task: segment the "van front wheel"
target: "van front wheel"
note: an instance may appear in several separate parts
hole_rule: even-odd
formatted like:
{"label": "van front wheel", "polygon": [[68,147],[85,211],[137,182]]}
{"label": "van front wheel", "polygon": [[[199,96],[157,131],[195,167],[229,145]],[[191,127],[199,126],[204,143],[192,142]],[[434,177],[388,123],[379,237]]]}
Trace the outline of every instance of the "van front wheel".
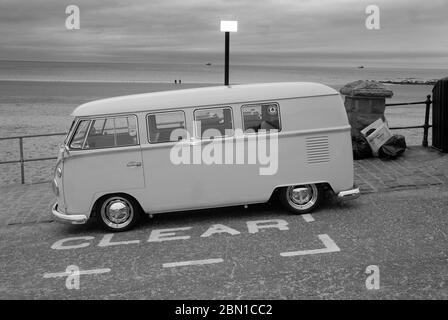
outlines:
{"label": "van front wheel", "polygon": [[129,230],[135,225],[139,218],[139,207],[137,203],[132,199],[124,196],[118,195],[113,195],[105,198],[102,203],[100,209],[100,220],[103,226],[107,229],[115,232]]}
{"label": "van front wheel", "polygon": [[320,203],[323,197],[323,193],[322,189],[318,186],[314,184],[310,184],[306,185],[298,185],[282,188],[280,195],[280,199],[285,208],[295,214],[303,214],[308,213],[314,210]]}

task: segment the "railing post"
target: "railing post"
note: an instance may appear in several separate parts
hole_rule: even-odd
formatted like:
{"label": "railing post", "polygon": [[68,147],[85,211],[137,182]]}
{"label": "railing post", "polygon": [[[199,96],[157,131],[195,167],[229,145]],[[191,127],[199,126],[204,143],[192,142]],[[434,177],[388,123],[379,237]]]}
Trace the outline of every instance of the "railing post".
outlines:
{"label": "railing post", "polygon": [[426,105],[425,116],[424,130],[423,139],[422,143],[423,147],[428,147],[428,138],[429,120],[430,106],[432,102],[431,99],[431,95],[427,95],[427,99],[425,102]]}
{"label": "railing post", "polygon": [[24,154],[23,139],[29,138],[55,136],[64,135],[68,133],[50,133],[46,134],[30,135],[14,136],[4,137],[0,137],[0,141],[7,140],[19,140],[19,151],[20,159],[16,160],[0,161],[0,165],[5,164],[10,164],[14,163],[15,164],[20,163],[21,179],[21,184],[25,184],[25,175],[24,166],[25,162],[32,161],[40,161],[57,159],[57,157],[49,157],[39,158],[25,159]]}
{"label": "railing post", "polygon": [[21,171],[21,183],[24,184],[25,184],[24,166],[24,162],[23,145],[23,139],[21,136],[19,139],[20,161]]}

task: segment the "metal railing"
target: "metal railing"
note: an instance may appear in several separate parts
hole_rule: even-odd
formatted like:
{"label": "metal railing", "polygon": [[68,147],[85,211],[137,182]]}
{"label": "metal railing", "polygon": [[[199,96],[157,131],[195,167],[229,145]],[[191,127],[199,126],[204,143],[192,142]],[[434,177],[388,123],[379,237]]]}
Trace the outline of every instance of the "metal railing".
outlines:
{"label": "metal railing", "polygon": [[[26,158],[24,155],[23,140],[29,138],[43,137],[54,136],[60,136],[68,134],[66,133],[47,133],[49,134],[26,135],[7,137],[0,137],[0,141],[4,140],[8,140],[17,139],[19,142],[19,160],[0,161],[0,164],[5,164],[20,163],[21,177],[21,183],[25,185],[25,168],[24,164],[27,162],[53,160],[57,159],[57,157]],[[425,116],[425,121],[423,125],[415,126],[393,127],[389,128],[392,130],[405,129],[418,129],[423,128],[424,130],[422,145],[427,148],[428,144],[428,129],[433,126],[429,124],[429,119],[430,107],[432,103],[431,96],[432,95],[428,95],[426,100],[421,102],[399,103],[392,103],[386,104],[386,107],[393,106],[415,105],[424,104],[426,105]]]}
{"label": "metal railing", "polygon": [[21,184],[25,184],[25,170],[24,166],[25,162],[41,161],[48,160],[54,160],[58,157],[52,157],[30,158],[25,158],[23,144],[23,140],[29,138],[43,137],[54,136],[59,136],[66,135],[66,133],[47,133],[49,134],[27,135],[7,137],[0,137],[0,141],[7,140],[12,140],[17,139],[19,142],[19,160],[0,161],[0,164],[5,164],[20,163],[21,177]]}
{"label": "metal railing", "polygon": [[406,129],[416,129],[423,128],[424,130],[422,144],[423,147],[428,147],[428,129],[433,126],[429,124],[429,119],[430,107],[432,103],[431,96],[432,95],[427,95],[427,99],[426,100],[421,102],[399,103],[392,103],[386,104],[386,107],[391,106],[417,105],[426,104],[425,115],[424,125],[414,126],[394,127],[390,127],[391,130]]}

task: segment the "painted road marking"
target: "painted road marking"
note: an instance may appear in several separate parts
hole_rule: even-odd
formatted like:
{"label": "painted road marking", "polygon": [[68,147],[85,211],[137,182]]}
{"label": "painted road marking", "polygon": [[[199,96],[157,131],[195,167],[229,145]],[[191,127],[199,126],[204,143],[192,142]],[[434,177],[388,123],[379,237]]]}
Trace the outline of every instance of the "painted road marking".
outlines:
{"label": "painted road marking", "polygon": [[51,247],[51,249],[59,250],[66,249],[72,249],[83,248],[88,246],[91,244],[88,242],[84,242],[72,245],[67,245],[64,243],[82,240],[87,241],[95,239],[95,237],[91,236],[83,236],[81,237],[74,237],[66,238],[56,241]]}
{"label": "painted road marking", "polygon": [[306,223],[307,222],[314,222],[315,220],[312,216],[311,214],[303,214],[302,216]]}
{"label": "painted road marking", "polygon": [[[157,229],[152,229],[146,243],[158,243],[175,240],[180,241],[191,239],[190,235],[185,233],[193,228],[191,227],[181,227],[179,228]],[[246,226],[248,234],[255,234],[267,231],[277,230],[280,231],[289,231],[289,224],[286,220],[280,219],[271,219],[269,220],[262,220],[246,221]],[[61,239],[51,245],[51,249],[58,250],[69,250],[87,248],[85,247],[93,246],[98,239],[93,236],[83,236],[79,237],[73,237]],[[137,239],[120,241],[112,239],[119,238],[121,237],[116,234],[105,234],[99,240],[98,247],[105,248],[113,246],[118,246],[134,244],[140,244],[144,240]],[[241,232],[235,229],[222,224],[213,224],[200,235],[201,238],[208,238],[217,234],[227,234],[233,236],[241,234]]]}
{"label": "painted road marking", "polygon": [[165,268],[178,267],[182,266],[201,265],[217,263],[223,262],[224,260],[220,258],[216,258],[218,259],[206,259],[202,260],[184,261],[178,262],[164,263],[163,266]]}
{"label": "painted road marking", "polygon": [[305,250],[288,252],[284,252],[280,253],[281,256],[286,257],[297,256],[308,255],[326,253],[338,252],[341,251],[340,249],[330,237],[326,234],[320,234],[322,235],[318,235],[319,239],[321,240],[325,247],[321,249]]}
{"label": "painted road marking", "polygon": [[[111,269],[107,268],[103,268],[101,269],[81,270],[80,270],[78,274],[80,275],[99,274],[106,273],[111,271]],[[64,272],[52,273],[48,273],[44,274],[43,278],[49,278],[66,277],[72,275],[72,273],[66,271]]]}

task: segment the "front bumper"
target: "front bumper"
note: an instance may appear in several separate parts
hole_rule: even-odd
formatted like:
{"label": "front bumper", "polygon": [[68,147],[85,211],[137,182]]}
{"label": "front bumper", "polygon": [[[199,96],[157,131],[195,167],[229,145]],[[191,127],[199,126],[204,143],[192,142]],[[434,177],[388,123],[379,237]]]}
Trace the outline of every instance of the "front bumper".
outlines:
{"label": "front bumper", "polygon": [[58,205],[56,202],[52,207],[52,214],[55,220],[59,222],[74,224],[82,224],[86,223],[87,219],[88,219],[86,215],[70,215],[63,213],[58,210]]}
{"label": "front bumper", "polygon": [[358,198],[360,194],[360,192],[359,188],[355,188],[353,189],[339,192],[337,195],[339,199],[345,200],[349,200]]}

